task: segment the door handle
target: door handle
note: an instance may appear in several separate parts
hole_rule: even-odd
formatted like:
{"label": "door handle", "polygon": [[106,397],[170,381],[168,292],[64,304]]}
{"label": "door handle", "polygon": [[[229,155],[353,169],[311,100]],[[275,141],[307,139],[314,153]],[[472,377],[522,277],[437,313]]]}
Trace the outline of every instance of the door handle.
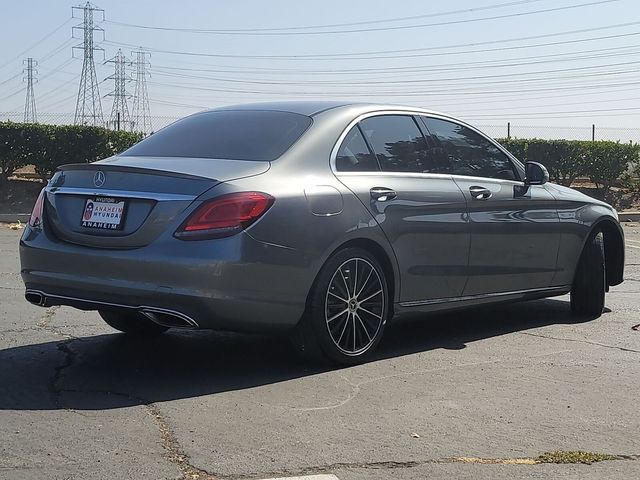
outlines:
{"label": "door handle", "polygon": [[484,187],[476,186],[471,186],[469,189],[471,195],[473,199],[478,200],[485,200],[489,199],[492,195],[492,192],[488,189]]}
{"label": "door handle", "polygon": [[397,197],[397,193],[393,190],[385,187],[374,187],[370,189],[370,194],[373,199],[377,201],[384,202],[393,199]]}

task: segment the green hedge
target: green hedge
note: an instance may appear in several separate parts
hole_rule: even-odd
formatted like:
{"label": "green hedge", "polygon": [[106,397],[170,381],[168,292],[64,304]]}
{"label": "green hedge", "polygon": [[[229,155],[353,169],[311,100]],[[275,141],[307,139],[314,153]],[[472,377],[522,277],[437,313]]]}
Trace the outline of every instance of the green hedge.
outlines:
{"label": "green hedge", "polygon": [[558,140],[524,139],[499,139],[500,143],[523,162],[530,161],[538,162],[546,166],[549,171],[552,181],[569,186],[579,177],[587,177],[604,193],[608,192],[611,186],[623,180],[628,172],[640,171],[640,146],[636,144],[631,144],[607,141],[580,141]]}
{"label": "green hedge", "polygon": [[142,138],[142,134],[123,131],[114,131],[99,127],[77,126],[65,126],[15,123],[11,122],[0,122],[0,182],[4,182],[18,169],[27,165],[33,165],[36,172],[42,180],[46,181],[59,165],[71,163],[91,162],[111,156],[124,150],[137,142]]}
{"label": "green hedge", "polygon": [[[59,165],[70,163],[92,162],[121,152],[140,140],[143,134],[108,130],[100,127],[43,125],[0,122],[0,185],[18,169],[33,164],[37,173],[44,182]],[[546,166],[554,182],[569,186],[579,177],[589,177],[594,184],[605,193],[630,172],[634,175],[640,174],[640,145],[605,141],[581,141],[526,139],[500,139],[502,144],[523,162],[536,161]]]}

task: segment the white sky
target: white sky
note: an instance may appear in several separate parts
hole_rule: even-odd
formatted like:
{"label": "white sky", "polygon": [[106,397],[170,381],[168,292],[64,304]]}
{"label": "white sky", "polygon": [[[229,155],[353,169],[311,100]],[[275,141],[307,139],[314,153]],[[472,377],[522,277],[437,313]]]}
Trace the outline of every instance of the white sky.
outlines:
{"label": "white sky", "polygon": [[[529,125],[640,127],[640,0],[461,0],[454,2],[407,0],[324,0],[320,2],[285,0],[186,1],[106,0],[97,5],[105,10],[104,33],[94,36],[105,52],[96,52],[96,66],[105,117],[110,114],[112,97],[103,97],[113,89],[112,64],[102,64],[121,48],[127,56],[135,46],[145,47],[151,53],[148,86],[152,115],[179,117],[204,108],[227,104],[280,99],[311,99],[336,98],[422,106],[442,111],[475,123]],[[73,113],[82,64],[80,49],[73,59],[71,46],[81,44],[81,30],[72,39],[72,27],[82,21],[71,17],[71,6],[79,3],[65,0],[13,1],[1,0],[0,59],[0,112],[23,112],[24,104],[23,59],[30,56],[39,62],[35,92],[38,112]],[[139,26],[189,30],[157,30]],[[208,30],[200,34],[192,29]]]}

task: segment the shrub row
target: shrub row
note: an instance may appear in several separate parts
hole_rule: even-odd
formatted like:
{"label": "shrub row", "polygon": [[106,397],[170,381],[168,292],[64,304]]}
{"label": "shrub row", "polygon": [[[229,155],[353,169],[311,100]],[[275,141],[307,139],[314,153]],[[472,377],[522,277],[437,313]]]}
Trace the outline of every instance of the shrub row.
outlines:
{"label": "shrub row", "polygon": [[[62,126],[0,122],[0,186],[18,169],[27,165],[33,165],[37,173],[44,182],[59,165],[70,163],[91,162],[116,154],[128,148],[142,138],[142,134],[123,131],[114,131],[98,127],[76,126]],[[614,185],[630,174],[640,177],[640,145],[605,141],[581,141],[526,139],[500,139],[502,144],[523,162],[536,161],[546,166],[553,181],[569,187],[578,177],[588,177],[604,194]]]}
{"label": "shrub row", "polygon": [[0,122],[0,186],[18,169],[27,165],[33,165],[37,174],[45,182],[59,165],[71,163],[91,162],[114,155],[128,148],[142,138],[142,134],[123,131],[114,131],[99,127],[77,126],[65,126]]}
{"label": "shrub row", "polygon": [[562,185],[569,186],[578,178],[588,177],[602,193],[607,193],[611,186],[618,184],[627,180],[630,174],[640,174],[640,145],[606,141],[580,141],[558,140],[524,139],[500,139],[500,143],[519,159],[523,162],[534,161],[543,164],[549,171],[551,180]]}

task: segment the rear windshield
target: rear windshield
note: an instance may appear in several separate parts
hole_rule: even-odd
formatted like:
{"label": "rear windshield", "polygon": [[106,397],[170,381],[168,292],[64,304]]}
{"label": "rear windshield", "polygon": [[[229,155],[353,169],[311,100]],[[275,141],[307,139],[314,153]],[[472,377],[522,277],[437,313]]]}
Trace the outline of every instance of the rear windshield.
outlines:
{"label": "rear windshield", "polygon": [[148,137],[124,152],[122,156],[190,157],[258,161],[272,161],[279,157],[302,135],[312,122],[310,117],[289,112],[271,111],[213,111],[196,114],[182,119]]}

